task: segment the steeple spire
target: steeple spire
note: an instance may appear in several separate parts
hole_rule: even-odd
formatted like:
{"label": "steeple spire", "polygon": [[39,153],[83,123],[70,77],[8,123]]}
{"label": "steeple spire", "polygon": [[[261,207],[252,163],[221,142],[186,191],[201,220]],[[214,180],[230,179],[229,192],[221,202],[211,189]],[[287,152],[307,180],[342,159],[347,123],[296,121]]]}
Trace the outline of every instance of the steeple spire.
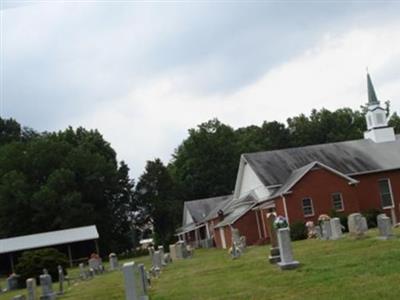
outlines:
{"label": "steeple spire", "polygon": [[379,102],[376,95],[373,84],[372,83],[369,73],[367,73],[367,77],[368,95],[368,105],[379,105]]}

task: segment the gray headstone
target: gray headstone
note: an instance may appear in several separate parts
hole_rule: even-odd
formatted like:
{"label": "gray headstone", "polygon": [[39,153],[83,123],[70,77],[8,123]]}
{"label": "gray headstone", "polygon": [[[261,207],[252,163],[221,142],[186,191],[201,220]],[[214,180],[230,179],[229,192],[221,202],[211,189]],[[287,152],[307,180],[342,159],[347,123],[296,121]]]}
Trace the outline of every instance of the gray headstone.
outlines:
{"label": "gray headstone", "polygon": [[53,291],[52,283],[52,279],[50,274],[44,274],[40,275],[40,283],[42,290],[42,296],[39,298],[42,300],[51,300],[56,299],[56,295]]}
{"label": "gray headstone", "polygon": [[82,280],[86,280],[87,278],[87,274],[85,270],[84,264],[82,263],[80,263],[79,266],[80,273],[80,277]]}
{"label": "gray headstone", "polygon": [[102,262],[100,258],[91,258],[88,260],[88,264],[89,268],[93,269],[95,272],[97,274],[102,272]]}
{"label": "gray headstone", "polygon": [[379,239],[389,239],[393,237],[393,232],[392,228],[391,219],[384,214],[381,214],[377,216],[377,223],[379,231]]}
{"label": "gray headstone", "polygon": [[141,272],[137,265],[133,262],[129,262],[124,264],[122,269],[123,271],[125,287],[125,300],[147,300],[148,298],[145,291],[145,287],[141,277]]}
{"label": "gray headstone", "polygon": [[26,299],[25,295],[17,295],[12,298],[14,300],[26,300]]}
{"label": "gray headstone", "polygon": [[35,278],[28,278],[26,281],[26,286],[28,295],[27,299],[30,300],[36,300],[36,282]]}
{"label": "gray headstone", "polygon": [[361,226],[363,233],[367,232],[368,230],[368,226],[367,221],[365,217],[362,217],[361,220]]}
{"label": "gray headstone", "polygon": [[63,294],[64,292],[64,279],[65,281],[64,271],[61,265],[59,265],[58,268],[58,272],[59,288],[59,294]]}
{"label": "gray headstone", "polygon": [[321,222],[322,239],[324,240],[328,240],[332,238],[332,232],[330,220],[325,220]]}
{"label": "gray headstone", "polygon": [[164,259],[164,247],[162,246],[158,246],[158,251],[160,251],[161,261],[162,266],[165,266],[166,264],[165,260]]}
{"label": "gray headstone", "polygon": [[119,268],[118,259],[116,254],[115,253],[111,253],[110,252],[109,257],[110,270],[115,270]]}
{"label": "gray headstone", "polygon": [[161,252],[157,250],[157,251],[154,252],[152,262],[154,268],[157,268],[161,269],[162,267],[162,263]]}
{"label": "gray headstone", "polygon": [[283,270],[293,269],[298,267],[299,263],[298,261],[293,260],[293,256],[290,237],[290,232],[289,228],[281,228],[277,230],[278,243],[280,252],[281,261],[277,263],[279,267]]}
{"label": "gray headstone", "polygon": [[173,261],[176,260],[177,260],[176,245],[177,244],[173,244],[169,245],[170,256]]}
{"label": "gray headstone", "polygon": [[145,270],[144,264],[139,264],[138,266],[141,282],[142,280],[142,284],[145,295],[146,294],[148,293],[148,287],[149,289],[148,283],[148,279],[147,274]]}
{"label": "gray headstone", "polygon": [[15,274],[12,274],[7,278],[6,283],[6,287],[7,291],[9,291],[18,289],[18,281],[20,276]]}
{"label": "gray headstone", "polygon": [[180,241],[175,244],[175,248],[176,252],[175,250],[176,258],[179,259],[183,259],[184,257],[184,252],[187,251],[183,248],[185,248],[185,246],[184,242]]}
{"label": "gray headstone", "polygon": [[331,238],[332,240],[336,240],[341,238],[343,234],[342,231],[342,227],[339,218],[333,218],[330,220],[331,234]]}
{"label": "gray headstone", "polygon": [[359,213],[353,213],[348,216],[348,222],[349,234],[356,237],[362,237],[364,234],[366,230],[366,221],[364,217]]}

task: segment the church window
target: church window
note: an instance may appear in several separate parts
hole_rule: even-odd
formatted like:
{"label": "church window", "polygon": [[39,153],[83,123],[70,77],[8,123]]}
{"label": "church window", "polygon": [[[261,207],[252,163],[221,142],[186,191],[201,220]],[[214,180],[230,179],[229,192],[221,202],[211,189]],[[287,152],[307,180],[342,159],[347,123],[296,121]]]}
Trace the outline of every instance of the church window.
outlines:
{"label": "church window", "polygon": [[344,209],[342,194],[340,193],[333,193],[332,196],[332,201],[334,210],[339,211],[343,211]]}
{"label": "church window", "polygon": [[394,206],[393,203],[393,199],[391,187],[389,179],[382,179],[380,180],[379,181],[379,186],[381,202],[382,208],[390,208]]}
{"label": "church window", "polygon": [[312,216],[314,215],[313,205],[312,203],[312,199],[310,198],[305,198],[302,200],[303,212],[305,217]]}

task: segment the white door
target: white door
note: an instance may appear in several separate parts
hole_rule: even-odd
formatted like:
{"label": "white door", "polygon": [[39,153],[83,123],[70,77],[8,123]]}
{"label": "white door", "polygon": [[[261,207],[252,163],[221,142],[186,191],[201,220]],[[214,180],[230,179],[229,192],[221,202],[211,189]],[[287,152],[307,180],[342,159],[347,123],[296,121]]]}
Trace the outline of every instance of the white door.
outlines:
{"label": "white door", "polygon": [[220,227],[219,229],[221,240],[222,248],[226,249],[226,244],[224,231],[223,227]]}

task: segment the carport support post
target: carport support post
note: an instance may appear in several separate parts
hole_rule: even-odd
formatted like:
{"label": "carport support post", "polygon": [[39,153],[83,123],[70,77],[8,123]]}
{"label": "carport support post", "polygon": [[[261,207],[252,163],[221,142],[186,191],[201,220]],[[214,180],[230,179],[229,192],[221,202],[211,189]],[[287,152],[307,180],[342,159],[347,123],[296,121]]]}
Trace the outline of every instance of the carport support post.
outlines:
{"label": "carport support post", "polygon": [[100,254],[99,249],[98,240],[93,241],[95,242],[96,252],[99,256]]}
{"label": "carport support post", "polygon": [[69,245],[68,245],[68,254],[70,266],[72,269],[73,265],[72,256],[71,246]]}
{"label": "carport support post", "polygon": [[14,265],[13,256],[11,252],[9,255],[9,256],[11,268],[12,272],[15,273],[15,269]]}

